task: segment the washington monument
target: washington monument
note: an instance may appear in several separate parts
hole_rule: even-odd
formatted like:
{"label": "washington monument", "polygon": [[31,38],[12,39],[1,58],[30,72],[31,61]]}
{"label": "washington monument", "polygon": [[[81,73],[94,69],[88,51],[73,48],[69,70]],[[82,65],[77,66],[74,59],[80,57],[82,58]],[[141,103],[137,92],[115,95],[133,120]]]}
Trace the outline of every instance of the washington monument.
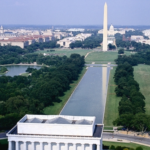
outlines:
{"label": "washington monument", "polygon": [[105,3],[104,10],[104,16],[103,29],[103,51],[107,51],[108,47],[107,40],[107,3]]}

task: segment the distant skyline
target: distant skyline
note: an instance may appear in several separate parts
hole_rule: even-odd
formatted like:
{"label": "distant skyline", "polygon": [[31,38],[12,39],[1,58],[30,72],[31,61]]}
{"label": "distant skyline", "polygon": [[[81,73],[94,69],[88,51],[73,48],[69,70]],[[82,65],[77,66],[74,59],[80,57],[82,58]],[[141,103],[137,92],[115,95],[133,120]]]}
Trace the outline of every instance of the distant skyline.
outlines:
{"label": "distant skyline", "polygon": [[150,1],[146,0],[74,0],[76,1],[70,0],[0,0],[0,25],[3,24],[7,25],[8,24],[40,25],[103,25],[103,17],[104,5],[107,1],[108,9],[108,24],[119,25],[125,26],[126,25],[145,25],[150,26],[150,20],[149,16],[150,12],[149,5],[150,7]]}

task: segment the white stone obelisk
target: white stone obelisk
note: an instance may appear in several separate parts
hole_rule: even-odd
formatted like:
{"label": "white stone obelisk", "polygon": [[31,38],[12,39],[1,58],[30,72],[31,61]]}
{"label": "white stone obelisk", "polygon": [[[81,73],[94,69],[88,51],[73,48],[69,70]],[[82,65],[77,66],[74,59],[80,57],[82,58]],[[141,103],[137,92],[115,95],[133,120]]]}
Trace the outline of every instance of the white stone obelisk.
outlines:
{"label": "white stone obelisk", "polygon": [[108,33],[107,28],[107,3],[105,3],[104,10],[104,16],[103,29],[103,51],[107,51],[108,50],[108,46],[107,35],[107,31]]}

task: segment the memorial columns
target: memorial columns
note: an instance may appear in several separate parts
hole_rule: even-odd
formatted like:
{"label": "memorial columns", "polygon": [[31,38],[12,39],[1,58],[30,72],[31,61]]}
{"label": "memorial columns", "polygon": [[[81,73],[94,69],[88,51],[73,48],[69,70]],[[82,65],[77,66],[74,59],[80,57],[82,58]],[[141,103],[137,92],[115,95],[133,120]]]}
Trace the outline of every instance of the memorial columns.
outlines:
{"label": "memorial columns", "polygon": [[19,150],[19,143],[20,142],[16,141],[16,150]]}
{"label": "memorial columns", "polygon": [[76,143],[73,143],[73,150],[76,150]]}
{"label": "memorial columns", "polygon": [[69,146],[68,143],[65,143],[65,150],[69,150]]}
{"label": "memorial columns", "polygon": [[91,144],[89,144],[89,150],[93,150],[93,145]]}
{"label": "memorial columns", "polygon": [[40,150],[43,150],[43,142],[40,142]]}
{"label": "memorial columns", "polygon": [[57,148],[55,149],[59,150],[60,145],[58,144],[60,143],[56,143]]}
{"label": "memorial columns", "polygon": [[26,150],[26,142],[24,142],[24,150]]}
{"label": "memorial columns", "polygon": [[97,150],[100,150],[100,146],[101,145],[97,144]]}
{"label": "memorial columns", "polygon": [[12,150],[12,141],[9,141],[9,150]]}
{"label": "memorial columns", "polygon": [[52,150],[52,145],[53,144],[49,143],[49,150]]}
{"label": "memorial columns", "polygon": [[32,149],[35,150],[34,142],[32,142]]}
{"label": "memorial columns", "polygon": [[81,150],[84,150],[84,144],[81,144]]}

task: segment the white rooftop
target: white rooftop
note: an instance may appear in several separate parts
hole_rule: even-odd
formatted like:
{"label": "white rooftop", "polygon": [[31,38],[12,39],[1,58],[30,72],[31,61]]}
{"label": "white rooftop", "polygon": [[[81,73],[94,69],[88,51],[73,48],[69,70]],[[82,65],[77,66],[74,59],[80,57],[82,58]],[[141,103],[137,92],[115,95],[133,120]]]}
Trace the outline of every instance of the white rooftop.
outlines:
{"label": "white rooftop", "polygon": [[95,117],[85,117],[73,116],[55,115],[25,115],[17,124],[17,133],[20,134],[34,134],[41,135],[39,134],[50,135],[64,135],[81,136],[93,136],[93,134],[95,127]]}

